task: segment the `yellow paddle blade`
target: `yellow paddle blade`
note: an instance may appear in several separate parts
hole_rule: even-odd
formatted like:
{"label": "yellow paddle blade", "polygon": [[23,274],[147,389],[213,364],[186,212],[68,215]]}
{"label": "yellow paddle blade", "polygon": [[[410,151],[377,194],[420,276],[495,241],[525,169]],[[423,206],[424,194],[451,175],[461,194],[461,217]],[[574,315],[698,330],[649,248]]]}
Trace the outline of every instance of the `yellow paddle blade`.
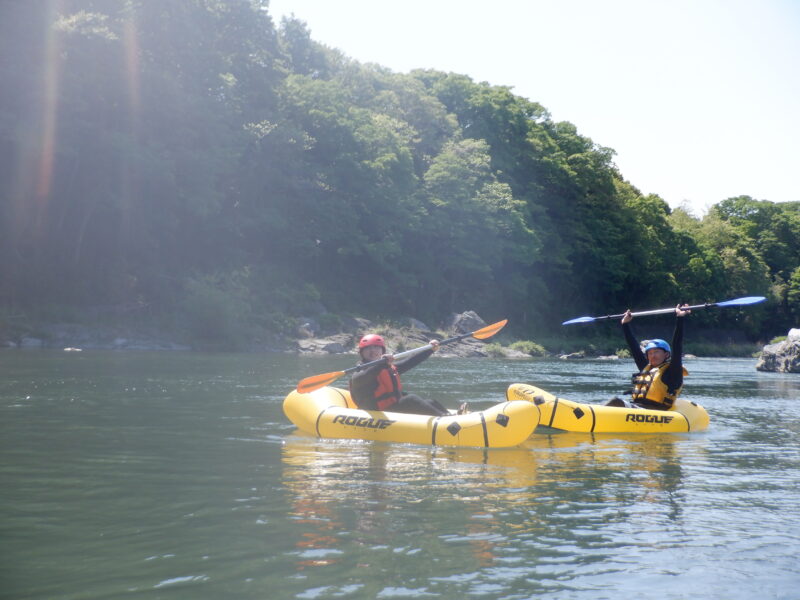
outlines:
{"label": "yellow paddle blade", "polygon": [[506,319],[487,326],[472,333],[473,337],[480,340],[488,338],[494,335],[507,324],[508,320]]}
{"label": "yellow paddle blade", "polygon": [[345,375],[345,371],[336,371],[312,376],[305,378],[298,383],[296,388],[299,393],[308,393],[329,385],[342,376]]}

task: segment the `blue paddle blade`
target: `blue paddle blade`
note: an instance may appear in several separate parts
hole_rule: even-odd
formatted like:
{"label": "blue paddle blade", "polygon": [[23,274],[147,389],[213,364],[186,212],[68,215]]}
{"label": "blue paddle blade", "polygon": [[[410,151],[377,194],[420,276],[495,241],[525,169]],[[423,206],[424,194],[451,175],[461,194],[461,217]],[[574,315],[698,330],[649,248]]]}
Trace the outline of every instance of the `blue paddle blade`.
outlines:
{"label": "blue paddle blade", "polygon": [[746,297],[735,299],[730,300],[717,303],[717,306],[729,306],[748,305],[758,303],[766,300],[766,297],[760,296],[756,296],[752,297]]}
{"label": "blue paddle blade", "polygon": [[580,317],[563,322],[562,325],[574,324],[579,323],[586,323],[594,321],[595,319],[594,317],[584,316],[585,317]]}

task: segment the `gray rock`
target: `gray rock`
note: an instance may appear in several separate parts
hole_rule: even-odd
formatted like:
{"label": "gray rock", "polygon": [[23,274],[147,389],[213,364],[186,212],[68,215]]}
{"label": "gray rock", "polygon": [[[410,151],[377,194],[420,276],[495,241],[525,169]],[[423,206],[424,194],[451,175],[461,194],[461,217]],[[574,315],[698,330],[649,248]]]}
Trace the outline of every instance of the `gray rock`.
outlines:
{"label": "gray rock", "polygon": [[309,317],[300,317],[300,324],[298,327],[298,334],[304,337],[314,337],[321,332],[321,328],[320,324],[316,319]]}
{"label": "gray rock", "polygon": [[458,334],[468,333],[485,327],[487,323],[473,311],[466,311],[460,314],[454,313],[448,318],[444,324],[445,329],[453,331]]}
{"label": "gray rock", "polygon": [[296,334],[297,332],[298,337],[307,339],[314,337],[314,332],[308,323],[305,323],[297,327]]}
{"label": "gray rock", "polygon": [[297,350],[302,353],[319,354],[333,354],[352,353],[354,348],[353,338],[351,334],[338,334],[327,338],[311,339],[303,339],[297,340]]}
{"label": "gray rock", "polygon": [[413,329],[416,329],[427,332],[432,330],[424,323],[414,318],[410,317],[405,320],[407,325],[407,326]]}
{"label": "gray rock", "polygon": [[361,335],[368,332],[373,328],[373,322],[367,319],[358,317],[344,317],[342,320],[342,327],[347,331]]}
{"label": "gray rock", "polygon": [[760,371],[795,373],[800,373],[800,329],[791,329],[786,340],[775,344],[771,344],[764,346],[760,357],[756,365],[756,369]]}
{"label": "gray rock", "polygon": [[341,343],[337,342],[332,342],[327,344],[322,347],[322,351],[331,354],[338,354],[345,353],[346,349]]}

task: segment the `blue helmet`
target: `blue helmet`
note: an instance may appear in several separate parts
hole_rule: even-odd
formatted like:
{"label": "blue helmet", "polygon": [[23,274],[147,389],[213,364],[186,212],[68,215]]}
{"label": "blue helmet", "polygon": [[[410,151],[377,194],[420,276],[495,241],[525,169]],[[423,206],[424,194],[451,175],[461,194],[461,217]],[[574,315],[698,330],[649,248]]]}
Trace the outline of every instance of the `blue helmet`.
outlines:
{"label": "blue helmet", "polygon": [[665,340],[661,339],[654,339],[648,341],[644,349],[645,355],[649,350],[658,348],[663,350],[671,354],[671,348],[669,344]]}

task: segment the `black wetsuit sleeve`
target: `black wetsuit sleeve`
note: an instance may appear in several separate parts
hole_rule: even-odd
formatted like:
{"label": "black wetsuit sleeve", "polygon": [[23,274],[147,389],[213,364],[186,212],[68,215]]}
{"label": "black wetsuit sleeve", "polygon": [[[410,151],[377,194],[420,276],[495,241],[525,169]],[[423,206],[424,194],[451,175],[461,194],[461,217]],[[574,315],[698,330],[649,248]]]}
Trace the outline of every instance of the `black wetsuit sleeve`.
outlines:
{"label": "black wetsuit sleeve", "polygon": [[663,375],[662,380],[671,394],[683,385],[683,373],[682,358],[683,352],[682,348],[684,329],[684,323],[685,317],[676,317],[676,321],[671,348],[670,363]]}
{"label": "black wetsuit sleeve", "polygon": [[623,332],[630,351],[631,355],[634,360],[639,371],[641,371],[648,364],[648,360],[643,352],[639,343],[634,336],[629,322],[622,325]]}
{"label": "black wetsuit sleeve", "polygon": [[395,361],[394,365],[395,365],[399,373],[403,373],[409,370],[425,360],[433,354],[434,350],[430,349],[408,357],[399,361]]}

